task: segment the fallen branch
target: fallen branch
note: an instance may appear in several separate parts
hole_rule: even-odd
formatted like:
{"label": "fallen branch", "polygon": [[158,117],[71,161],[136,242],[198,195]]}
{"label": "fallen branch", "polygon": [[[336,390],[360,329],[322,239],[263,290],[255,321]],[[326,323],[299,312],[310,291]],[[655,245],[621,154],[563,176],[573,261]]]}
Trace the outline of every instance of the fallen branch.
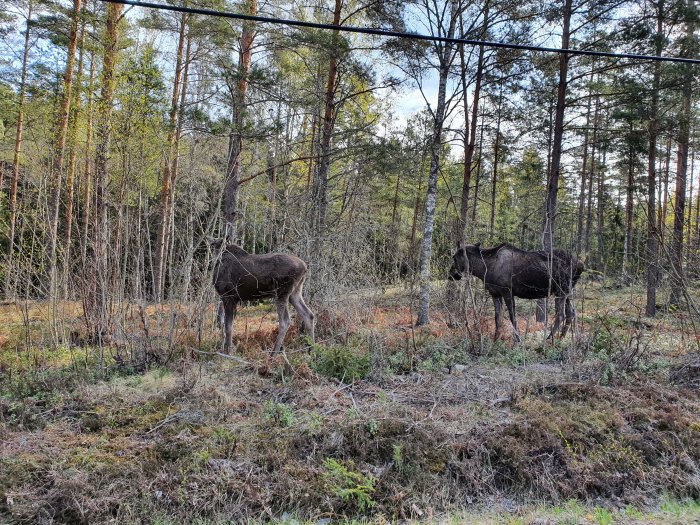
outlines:
{"label": "fallen branch", "polygon": [[233,360],[246,365],[252,366],[250,362],[243,359],[239,357],[227,354],[220,352],[209,352],[198,350],[193,348],[192,351],[198,354],[212,357],[213,356],[217,356],[228,359]]}

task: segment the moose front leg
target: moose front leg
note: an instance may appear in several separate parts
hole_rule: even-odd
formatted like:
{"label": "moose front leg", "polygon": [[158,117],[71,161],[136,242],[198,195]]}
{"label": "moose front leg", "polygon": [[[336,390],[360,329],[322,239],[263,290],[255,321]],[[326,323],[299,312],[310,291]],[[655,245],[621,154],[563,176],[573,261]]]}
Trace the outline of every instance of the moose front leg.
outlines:
{"label": "moose front leg", "polygon": [[564,338],[573,322],[574,328],[574,339],[576,336],[577,327],[576,322],[576,315],[575,308],[571,301],[571,298],[567,296],[565,300],[565,321],[560,338]]}
{"label": "moose front leg", "polygon": [[502,302],[503,300],[501,296],[492,295],[492,298],[494,303],[495,311],[495,319],[496,327],[495,331],[494,340],[498,338],[498,336],[501,326],[501,322]]}
{"label": "moose front leg", "polygon": [[224,327],[224,351],[227,355],[231,353],[233,346],[232,340],[233,332],[233,324],[236,313],[237,306],[237,302],[235,299],[228,297],[223,297],[222,299],[224,319],[223,323]]}
{"label": "moose front leg", "polygon": [[548,339],[554,340],[554,336],[556,335],[560,328],[561,324],[565,317],[565,303],[566,301],[564,297],[555,297],[555,319],[550,333]]}
{"label": "moose front leg", "polygon": [[284,297],[278,299],[276,304],[277,308],[279,327],[278,335],[273,352],[275,354],[279,352],[283,344],[285,336],[291,324],[291,321],[288,309],[288,297]]}
{"label": "moose front leg", "polygon": [[509,315],[510,320],[512,324],[514,332],[514,338],[517,343],[521,342],[521,338],[517,326],[517,321],[515,313],[515,306],[514,299],[512,295],[505,296],[506,305],[508,309]]}

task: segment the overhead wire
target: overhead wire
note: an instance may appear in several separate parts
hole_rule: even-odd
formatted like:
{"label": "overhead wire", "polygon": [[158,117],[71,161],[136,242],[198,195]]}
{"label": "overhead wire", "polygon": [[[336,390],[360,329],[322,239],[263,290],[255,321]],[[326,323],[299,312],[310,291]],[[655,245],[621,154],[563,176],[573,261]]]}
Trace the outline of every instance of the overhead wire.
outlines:
{"label": "overhead wire", "polygon": [[656,61],[695,64],[700,64],[700,59],[685,57],[676,57],[575,49],[568,49],[522,44],[421,34],[383,29],[347,26],[255,15],[250,15],[204,8],[182,6],[135,0],[99,0],[103,2],[134,6],[146,8],[248,21],[318,29],[334,30],[344,32],[417,40],[459,44],[474,46],[542,52],[581,56],[589,56],[647,61]]}

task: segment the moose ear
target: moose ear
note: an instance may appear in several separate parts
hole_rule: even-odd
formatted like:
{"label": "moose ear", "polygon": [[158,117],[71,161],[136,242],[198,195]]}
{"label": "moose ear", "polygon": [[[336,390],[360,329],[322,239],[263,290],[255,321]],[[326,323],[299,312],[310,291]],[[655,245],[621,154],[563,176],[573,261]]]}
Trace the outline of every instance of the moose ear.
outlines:
{"label": "moose ear", "polygon": [[478,249],[480,248],[480,244],[482,243],[478,242],[473,245]]}
{"label": "moose ear", "polygon": [[462,249],[463,245],[462,247],[462,242],[463,241],[459,240],[457,242],[457,249],[458,251]]}
{"label": "moose ear", "polygon": [[222,245],[224,241],[223,239],[220,239],[209,236],[206,236],[206,241],[208,245],[215,249],[219,249]]}

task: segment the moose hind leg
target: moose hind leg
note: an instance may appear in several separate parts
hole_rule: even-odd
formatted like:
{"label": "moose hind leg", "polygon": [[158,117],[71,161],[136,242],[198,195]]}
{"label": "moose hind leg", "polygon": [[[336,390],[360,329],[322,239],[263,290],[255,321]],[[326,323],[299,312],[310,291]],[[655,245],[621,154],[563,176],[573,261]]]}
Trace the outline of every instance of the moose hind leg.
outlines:
{"label": "moose hind leg", "polygon": [[276,303],[278,316],[279,330],[273,353],[279,352],[283,344],[285,336],[291,324],[291,321],[288,309],[288,297],[278,298]]}
{"label": "moose hind leg", "polygon": [[570,327],[573,321],[574,327],[574,336],[576,331],[576,314],[575,309],[571,301],[570,297],[567,296],[565,302],[565,322],[562,330],[561,337],[564,338]]}
{"label": "moose hind leg", "polygon": [[561,323],[564,319],[565,303],[565,298],[561,297],[555,297],[555,319],[550,333],[548,338],[553,340],[555,335],[559,330]]}
{"label": "moose hind leg", "polygon": [[492,296],[495,310],[495,321],[496,325],[494,339],[497,339],[501,326],[502,308],[502,304],[503,298],[500,296],[496,296]]}
{"label": "moose hind leg", "polygon": [[236,312],[237,302],[231,298],[222,297],[223,313],[224,320],[223,321],[225,338],[224,339],[224,353],[231,353],[233,345],[232,341],[233,331],[233,324]]}
{"label": "moose hind leg", "polygon": [[306,304],[303,299],[301,292],[302,287],[300,284],[293,292],[290,297],[290,302],[297,312],[297,313],[302,319],[305,331],[311,337],[312,343],[314,340],[314,314]]}
{"label": "moose hind leg", "polygon": [[510,320],[512,324],[514,332],[514,338],[516,342],[520,342],[521,338],[517,326],[517,321],[515,313],[515,307],[514,298],[511,294],[505,297],[506,305],[508,309],[509,315]]}

